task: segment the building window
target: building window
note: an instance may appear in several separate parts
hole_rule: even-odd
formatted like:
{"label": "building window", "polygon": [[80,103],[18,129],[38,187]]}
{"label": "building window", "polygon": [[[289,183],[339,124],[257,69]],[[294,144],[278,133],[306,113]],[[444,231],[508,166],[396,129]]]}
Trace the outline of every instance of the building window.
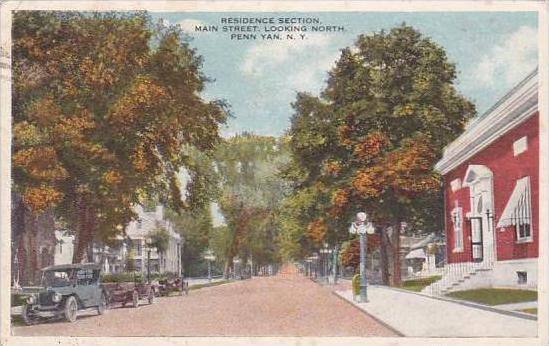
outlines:
{"label": "building window", "polygon": [[452,180],[450,184],[452,192],[454,192],[460,189],[461,189],[461,179],[457,178],[457,179]]}
{"label": "building window", "polygon": [[525,223],[517,224],[516,226],[517,238],[519,241],[523,240],[523,241],[532,239],[531,238],[531,227],[529,222],[523,222]]}
{"label": "building window", "polygon": [[520,284],[527,284],[527,272],[525,271],[517,271],[517,283]]}
{"label": "building window", "polygon": [[512,227],[516,234],[516,238],[517,242],[527,242],[532,241],[532,215],[530,181],[528,176],[517,180],[515,187],[501,216],[497,226],[501,228]]}
{"label": "building window", "polygon": [[452,210],[451,214],[453,226],[454,236],[454,252],[463,251],[463,219],[462,208],[457,206]]}
{"label": "building window", "polygon": [[513,143],[513,150],[514,156],[517,156],[522,153],[526,151],[528,147],[527,141],[527,137],[525,136],[517,140]]}

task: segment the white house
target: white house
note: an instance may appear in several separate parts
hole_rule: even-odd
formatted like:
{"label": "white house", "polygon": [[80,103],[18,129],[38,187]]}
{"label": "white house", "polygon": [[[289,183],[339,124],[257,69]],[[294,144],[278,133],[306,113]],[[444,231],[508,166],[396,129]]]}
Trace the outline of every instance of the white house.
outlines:
{"label": "white house", "polygon": [[[163,205],[156,206],[154,210],[148,211],[138,204],[134,209],[138,217],[135,221],[130,222],[125,229],[126,237],[119,236],[120,246],[116,247],[110,247],[106,245],[97,243],[93,244],[93,261],[101,264],[104,273],[118,273],[126,270],[128,260],[132,260],[136,271],[146,273],[149,265],[150,273],[162,273],[167,272],[180,273],[182,268],[181,259],[182,238],[175,230],[173,223],[165,219]],[[74,244],[74,236],[69,234],[65,231],[59,230],[55,232],[57,243],[55,247],[54,264],[65,264],[72,263]],[[156,249],[147,245],[147,241],[152,233],[163,228],[169,235],[168,247],[165,253],[159,254]],[[131,252],[132,259],[128,258]]]}
{"label": "white house", "polygon": [[[126,228],[126,234],[130,241],[133,252],[132,256],[134,257],[136,271],[147,272],[148,261],[150,260],[150,272],[168,272],[181,273],[181,252],[182,240],[180,235],[175,231],[173,223],[164,218],[164,206],[158,205],[154,210],[148,211],[139,205],[134,208],[139,218],[129,223]],[[169,235],[169,241],[167,250],[164,254],[159,254],[156,249],[148,246],[147,241],[148,237],[155,231],[163,228]],[[126,245],[123,249],[126,257],[129,250]]]}

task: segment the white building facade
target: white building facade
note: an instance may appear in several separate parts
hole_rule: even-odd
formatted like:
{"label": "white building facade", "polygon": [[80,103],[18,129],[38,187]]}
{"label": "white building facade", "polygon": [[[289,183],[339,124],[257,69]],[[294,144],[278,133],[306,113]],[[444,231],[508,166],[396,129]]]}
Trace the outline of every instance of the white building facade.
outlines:
{"label": "white building facade", "polygon": [[[183,240],[179,233],[174,229],[174,224],[165,218],[163,206],[159,205],[152,210],[145,210],[142,206],[138,205],[133,208],[137,215],[137,219],[129,223],[125,229],[125,237],[119,236],[120,245],[116,247],[111,247],[97,243],[93,245],[93,261],[102,265],[103,273],[119,273],[131,270],[130,266],[136,271],[146,274],[149,269],[151,273],[181,273],[182,266],[181,255]],[[67,264],[72,262],[74,247],[74,236],[65,231],[60,230],[55,232],[57,243],[54,256],[54,264]],[[169,236],[167,250],[160,254],[155,247],[148,245],[150,236],[157,230],[165,230]]]}

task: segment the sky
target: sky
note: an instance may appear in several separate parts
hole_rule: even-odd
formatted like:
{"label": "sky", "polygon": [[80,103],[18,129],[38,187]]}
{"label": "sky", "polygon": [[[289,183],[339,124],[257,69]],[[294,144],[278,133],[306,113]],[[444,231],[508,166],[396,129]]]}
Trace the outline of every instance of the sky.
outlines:
{"label": "sky", "polygon": [[[306,32],[306,39],[288,40],[231,40],[228,33],[222,32],[221,17],[228,17],[227,13],[172,12],[168,13],[152,13],[153,20],[161,20],[170,24],[179,24],[191,38],[190,44],[203,58],[203,73],[213,80],[207,84],[203,94],[204,99],[223,99],[228,102],[233,116],[222,130],[223,136],[227,137],[245,131],[263,135],[280,136],[288,129],[292,112],[291,104],[294,100],[297,92],[319,93],[325,86],[328,71],[334,66],[342,48],[352,46],[358,35],[388,30],[403,23],[412,26],[444,48],[449,58],[457,67],[456,88],[476,105],[480,115],[537,66],[537,14],[533,12],[384,12],[266,13],[231,13],[230,17],[296,17],[318,18],[323,25],[344,26],[343,32],[319,33]],[[195,32],[196,25],[218,25],[219,32]]]}

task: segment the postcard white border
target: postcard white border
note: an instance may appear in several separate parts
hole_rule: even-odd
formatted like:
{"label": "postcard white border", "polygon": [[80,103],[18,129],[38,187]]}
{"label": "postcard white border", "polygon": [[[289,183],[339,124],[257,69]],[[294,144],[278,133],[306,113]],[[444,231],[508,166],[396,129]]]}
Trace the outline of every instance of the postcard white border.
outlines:
{"label": "postcard white border", "polygon": [[9,52],[11,45],[11,10],[90,10],[94,11],[111,10],[147,10],[151,12],[341,12],[361,11],[377,12],[457,12],[538,11],[539,56],[540,165],[539,220],[541,227],[539,234],[538,338],[360,338],[266,337],[262,338],[208,337],[138,337],[134,338],[120,337],[113,338],[99,337],[20,337],[10,336],[9,302],[10,282],[10,225],[11,101],[11,70],[0,68],[0,263],[0,345],[57,345],[61,344],[82,345],[154,345],[212,345],[223,344],[227,346],[244,344],[257,345],[396,345],[494,345],[511,344],[515,346],[532,345],[549,345],[549,274],[549,173],[549,101],[548,75],[549,71],[549,27],[548,22],[549,2],[534,1],[343,1],[156,1],[8,1],[0,3],[0,47]]}

